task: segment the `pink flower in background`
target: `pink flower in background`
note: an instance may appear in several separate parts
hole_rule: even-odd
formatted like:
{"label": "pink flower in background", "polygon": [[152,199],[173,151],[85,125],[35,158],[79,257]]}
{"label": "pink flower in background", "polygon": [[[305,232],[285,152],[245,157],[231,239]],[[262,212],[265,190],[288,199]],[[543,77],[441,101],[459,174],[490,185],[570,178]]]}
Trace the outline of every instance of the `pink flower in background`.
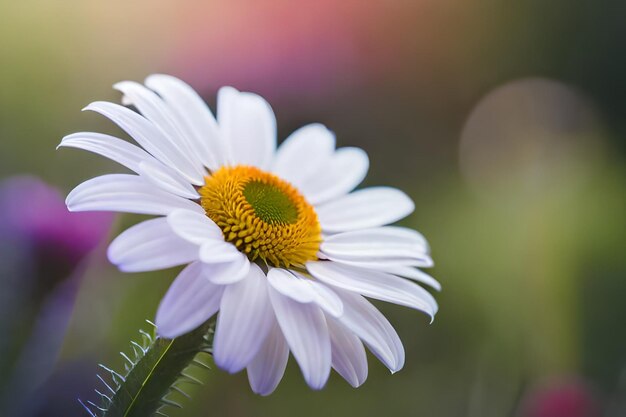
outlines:
{"label": "pink flower in background", "polygon": [[395,28],[388,23],[397,11],[386,9],[375,3],[321,0],[302,7],[299,3],[280,1],[270,3],[247,2],[245,6],[221,4],[216,14],[216,4],[182,11],[184,24],[180,29],[178,38],[173,40],[172,50],[168,55],[166,67],[201,91],[212,91],[223,85],[232,85],[244,90],[253,90],[271,99],[302,99],[303,94],[309,100],[330,95],[340,94],[347,89],[357,88],[380,71],[388,71],[401,65],[397,55],[399,44],[389,49],[387,41],[394,36]]}
{"label": "pink flower in background", "polygon": [[527,398],[524,407],[523,417],[599,417],[601,414],[599,405],[591,388],[581,381],[573,380],[564,380],[541,387],[533,391]]}

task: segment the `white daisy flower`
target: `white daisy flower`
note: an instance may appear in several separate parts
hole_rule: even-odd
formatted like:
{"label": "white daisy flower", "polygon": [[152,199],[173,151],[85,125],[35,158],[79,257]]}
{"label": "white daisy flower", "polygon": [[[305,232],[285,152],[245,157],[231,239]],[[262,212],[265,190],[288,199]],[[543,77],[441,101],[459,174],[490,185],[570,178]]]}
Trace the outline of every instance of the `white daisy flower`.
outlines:
{"label": "white daisy flower", "polygon": [[217,313],[213,358],[218,367],[232,373],[246,369],[253,392],[265,395],[273,392],[282,377],[291,351],[309,386],[315,390],[324,387],[332,367],[355,388],[366,380],[368,369],[364,345],[394,373],[403,367],[405,355],[401,341],[390,323],[365,297],[414,308],[434,317],[438,305],[429,292],[410,280],[439,289],[438,282],[417,268],[433,266],[427,243],[421,234],[403,227],[387,226],[409,215],[415,206],[408,196],[395,188],[375,187],[352,191],[365,177],[369,163],[366,153],[358,148],[335,149],[335,135],[321,124],[306,125],[293,133],[277,148],[275,115],[262,97],[226,86],[218,91],[217,118],[190,86],[169,75],[151,75],[144,84],[123,81],[114,86],[123,93],[123,102],[135,106],[141,114],[109,102],[94,102],[85,108],[110,118],[141,146],[101,133],[75,133],[64,138],[59,146],[79,148],[100,154],[129,168],[134,174],[105,174],[78,185],[65,200],[70,211],[118,211],[159,216],[128,228],[110,244],[108,258],[124,272],[148,271],[186,265],[163,298],[155,318],[159,335],[171,339],[194,329]]}

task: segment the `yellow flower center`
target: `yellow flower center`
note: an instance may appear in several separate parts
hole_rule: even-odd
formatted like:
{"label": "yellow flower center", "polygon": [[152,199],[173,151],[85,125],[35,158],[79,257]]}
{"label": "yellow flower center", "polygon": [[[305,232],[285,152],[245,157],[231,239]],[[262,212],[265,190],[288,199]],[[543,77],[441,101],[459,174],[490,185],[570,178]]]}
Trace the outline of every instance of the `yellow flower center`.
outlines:
{"label": "yellow flower center", "polygon": [[252,261],[259,259],[265,263],[278,267],[303,266],[308,261],[317,259],[317,254],[321,240],[321,228],[314,209],[293,186],[274,175],[254,167],[241,165],[221,168],[205,179],[205,185],[200,188],[201,204],[207,215],[221,228],[226,240],[232,243]]}

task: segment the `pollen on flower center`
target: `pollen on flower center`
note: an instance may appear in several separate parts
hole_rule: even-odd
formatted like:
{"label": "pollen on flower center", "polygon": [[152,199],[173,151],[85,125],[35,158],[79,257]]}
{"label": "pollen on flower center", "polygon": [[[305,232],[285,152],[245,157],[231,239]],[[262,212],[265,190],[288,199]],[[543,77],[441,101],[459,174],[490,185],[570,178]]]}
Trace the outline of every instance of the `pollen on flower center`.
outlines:
{"label": "pollen on flower center", "polygon": [[314,209],[293,186],[274,175],[254,167],[241,165],[221,168],[205,179],[205,185],[200,188],[201,204],[207,215],[222,229],[225,239],[233,244],[253,261],[259,259],[268,264],[278,267],[303,266],[306,262],[317,259],[317,254],[321,240],[321,228]]}

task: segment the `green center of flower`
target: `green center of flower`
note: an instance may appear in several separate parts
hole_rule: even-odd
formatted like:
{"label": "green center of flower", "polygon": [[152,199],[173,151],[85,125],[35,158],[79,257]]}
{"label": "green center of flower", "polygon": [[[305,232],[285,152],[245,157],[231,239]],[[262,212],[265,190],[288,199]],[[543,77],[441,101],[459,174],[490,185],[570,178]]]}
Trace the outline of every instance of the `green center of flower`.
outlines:
{"label": "green center of flower", "polygon": [[257,180],[254,180],[247,183],[242,192],[246,200],[252,207],[256,215],[265,222],[269,224],[294,224],[298,219],[298,211],[296,206],[289,196],[277,187],[272,184],[265,183]]}

